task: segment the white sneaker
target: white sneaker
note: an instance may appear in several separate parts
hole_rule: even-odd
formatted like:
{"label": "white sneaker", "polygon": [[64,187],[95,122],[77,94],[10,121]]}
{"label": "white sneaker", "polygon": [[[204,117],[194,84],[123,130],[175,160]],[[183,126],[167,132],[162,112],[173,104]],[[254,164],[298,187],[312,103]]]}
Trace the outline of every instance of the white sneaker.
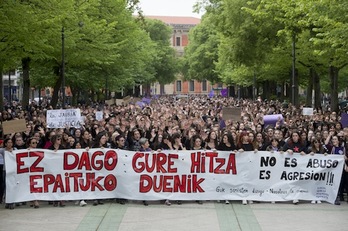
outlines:
{"label": "white sneaker", "polygon": [[166,200],[165,203],[165,205],[170,206],[171,204],[169,200]]}
{"label": "white sneaker", "polygon": [[319,199],[317,202],[317,204],[321,204],[322,203]]}
{"label": "white sneaker", "polygon": [[270,202],[273,204],[275,204],[275,201]]}
{"label": "white sneaker", "polygon": [[83,200],[81,200],[79,204],[81,207],[86,206],[88,204]]}
{"label": "white sneaker", "polygon": [[253,201],[251,200],[250,199],[249,204],[253,204]]}
{"label": "white sneaker", "polygon": [[317,201],[313,200],[312,199],[311,204],[315,204],[316,202]]}
{"label": "white sneaker", "polygon": [[299,200],[295,199],[294,201],[293,199],[293,204],[297,205],[299,202]]}
{"label": "white sneaker", "polygon": [[247,205],[247,200],[242,200],[242,204],[244,205]]}
{"label": "white sneaker", "polygon": [[225,200],[225,204],[229,204],[231,203],[227,200]]}

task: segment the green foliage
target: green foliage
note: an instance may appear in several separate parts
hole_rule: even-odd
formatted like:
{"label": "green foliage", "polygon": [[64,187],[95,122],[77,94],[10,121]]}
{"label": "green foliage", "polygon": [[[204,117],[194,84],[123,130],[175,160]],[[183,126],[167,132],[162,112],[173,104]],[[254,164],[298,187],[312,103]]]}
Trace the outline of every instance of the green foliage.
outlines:
{"label": "green foliage", "polygon": [[184,63],[184,67],[182,70],[186,79],[207,80],[214,82],[218,82],[218,76],[215,70],[215,63],[218,58],[218,51],[219,37],[215,29],[208,14],[203,18],[202,22],[191,30],[189,36],[189,45],[185,49]]}
{"label": "green foliage", "polygon": [[[131,87],[145,79],[151,79],[155,72],[151,67],[157,48],[146,32],[132,15],[134,10],[139,10],[138,0],[92,0],[88,1],[78,0],[32,0],[22,1],[2,0],[0,4],[0,59],[0,65],[6,68],[17,68],[23,58],[30,58],[32,69],[30,73],[31,85],[35,87],[57,86],[61,81],[62,49],[62,36],[64,36],[64,57],[66,86],[70,86],[75,89],[79,89],[99,91],[105,88],[105,84],[107,81],[109,90],[118,90],[124,87]],[[163,57],[169,59],[165,56],[172,51],[168,51]]]}
{"label": "green foliage", "polygon": [[152,83],[157,81],[161,84],[165,84],[173,82],[175,79],[175,75],[178,70],[178,61],[175,55],[175,51],[170,45],[170,41],[172,30],[169,26],[158,20],[147,19],[143,26],[145,30],[149,35],[153,44],[152,62],[148,67],[149,72],[153,72],[155,74],[150,78],[144,81],[147,83]]}

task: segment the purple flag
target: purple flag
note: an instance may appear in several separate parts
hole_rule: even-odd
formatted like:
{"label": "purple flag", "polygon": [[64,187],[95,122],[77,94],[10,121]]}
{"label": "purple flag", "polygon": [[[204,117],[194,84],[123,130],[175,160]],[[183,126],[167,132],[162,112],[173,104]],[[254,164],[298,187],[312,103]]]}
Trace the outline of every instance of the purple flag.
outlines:
{"label": "purple flag", "polygon": [[208,95],[209,98],[213,98],[215,94],[214,91],[215,90],[211,90]]}
{"label": "purple flag", "polygon": [[342,113],[341,116],[341,123],[343,128],[348,127],[348,114],[346,113]]}
{"label": "purple flag", "polygon": [[221,96],[223,97],[227,97],[228,95],[228,89],[226,88],[227,89],[222,89],[221,92]]}
{"label": "purple flag", "polygon": [[276,124],[278,121],[279,120],[282,125],[284,121],[283,115],[282,117],[282,114],[274,114],[270,115],[266,115],[263,117],[264,123],[265,128],[267,125],[271,125],[276,126]]}
{"label": "purple flag", "polygon": [[142,108],[145,107],[145,103],[141,101],[137,101],[136,104],[138,106]]}
{"label": "purple flag", "polygon": [[146,97],[142,98],[142,102],[148,105],[151,103],[151,99],[149,98],[144,98]]}

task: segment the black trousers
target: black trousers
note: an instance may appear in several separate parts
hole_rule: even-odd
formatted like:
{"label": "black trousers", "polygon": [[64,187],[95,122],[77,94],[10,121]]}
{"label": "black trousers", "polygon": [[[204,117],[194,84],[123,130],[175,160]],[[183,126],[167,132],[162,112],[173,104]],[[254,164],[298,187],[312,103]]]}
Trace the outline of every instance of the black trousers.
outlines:
{"label": "black trousers", "polygon": [[5,176],[3,169],[3,165],[0,165],[0,203],[3,202],[3,199],[5,191],[5,178],[4,174]]}

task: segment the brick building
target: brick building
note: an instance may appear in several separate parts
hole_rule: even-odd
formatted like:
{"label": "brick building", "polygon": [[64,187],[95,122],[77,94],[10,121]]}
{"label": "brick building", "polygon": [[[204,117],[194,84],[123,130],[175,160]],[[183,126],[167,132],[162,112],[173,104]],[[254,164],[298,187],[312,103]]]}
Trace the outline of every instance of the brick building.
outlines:
{"label": "brick building", "polygon": [[[184,48],[188,45],[189,41],[188,37],[190,29],[191,29],[200,23],[201,19],[193,17],[169,16],[146,16],[146,18],[159,20],[163,22],[172,28],[172,34],[170,43],[176,51],[177,56],[184,56]],[[151,87],[153,94],[208,94],[211,90],[215,90],[219,91],[223,86],[219,84],[212,85],[209,81],[204,80],[200,81],[193,80],[185,81],[182,76],[178,75],[177,79],[174,83],[168,84],[164,86],[160,86],[158,83],[154,83]]]}

